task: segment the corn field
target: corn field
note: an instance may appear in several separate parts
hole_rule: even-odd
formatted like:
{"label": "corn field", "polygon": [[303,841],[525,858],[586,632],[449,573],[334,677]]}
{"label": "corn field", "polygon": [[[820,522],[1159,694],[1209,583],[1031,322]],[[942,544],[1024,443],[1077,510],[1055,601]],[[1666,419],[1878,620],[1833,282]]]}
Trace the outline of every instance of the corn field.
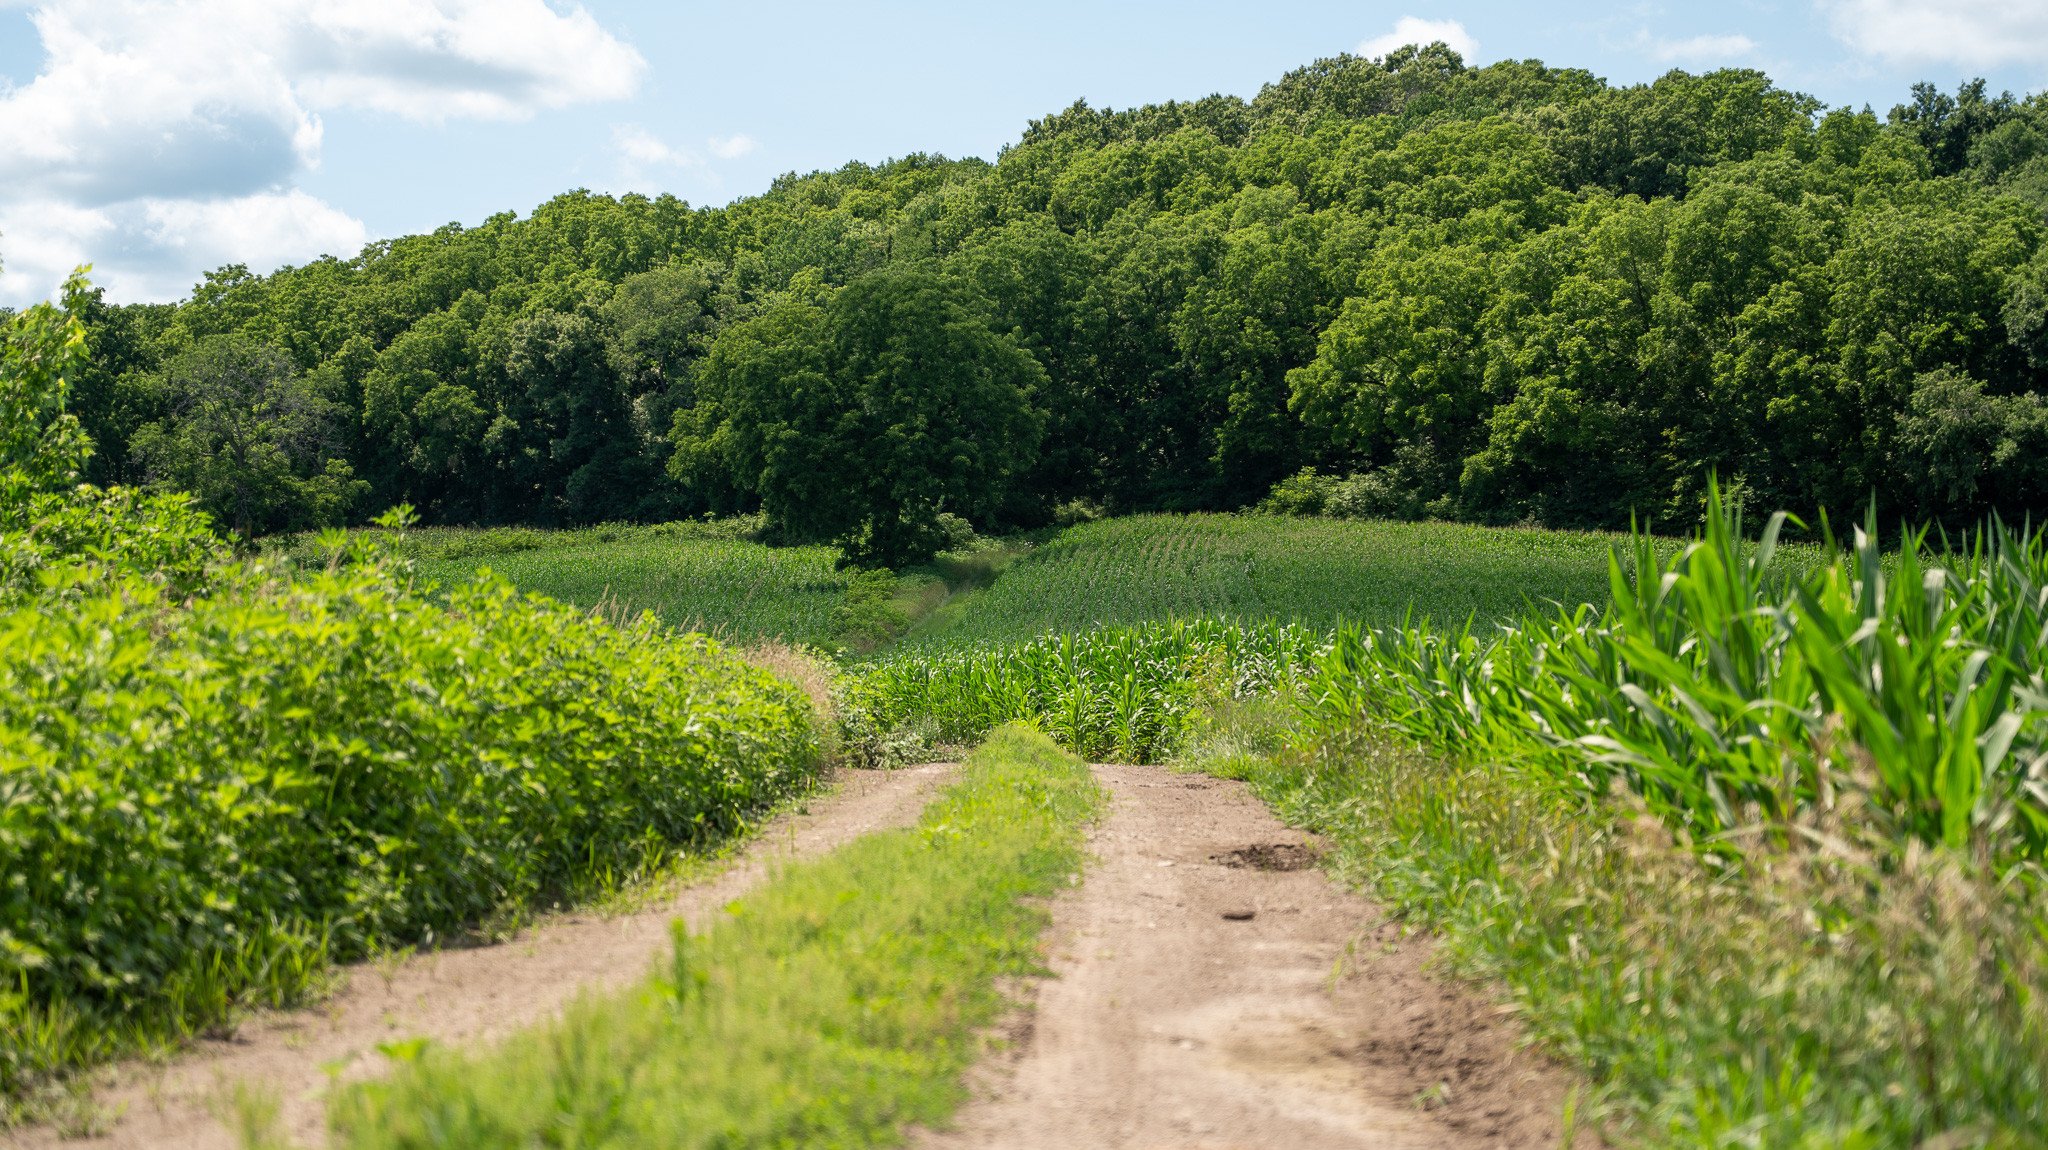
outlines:
{"label": "corn field", "polygon": [[[1545,761],[1582,777],[1594,789],[1624,781],[1671,825],[1702,839],[1844,802],[1870,802],[1907,838],[1956,848],[1997,844],[2002,851],[2039,859],[2048,843],[2048,701],[2041,671],[2048,644],[2048,544],[2039,533],[1992,525],[1963,548],[1935,556],[1924,533],[1908,534],[1889,555],[1869,522],[1824,562],[1787,578],[1772,569],[1784,515],[1772,518],[1758,547],[1743,543],[1740,521],[1716,502],[1700,537],[1662,564],[1644,537],[1610,562],[1610,605],[1531,615],[1503,630],[1341,627],[1324,651],[1301,699],[1311,729],[1331,730],[1366,720],[1458,757]],[[1631,580],[1623,573],[1630,564],[1657,577]]]}
{"label": "corn field", "polygon": [[1035,722],[1064,745],[1089,758],[1151,763],[1172,749],[1188,716],[1204,703],[1283,690],[1323,652],[1323,634],[1295,624],[1271,623],[1244,625],[1218,620],[1191,620],[1046,636],[1017,645],[899,656],[869,668],[855,689],[855,701],[883,730],[922,722],[935,738],[962,743],[1015,719]]}

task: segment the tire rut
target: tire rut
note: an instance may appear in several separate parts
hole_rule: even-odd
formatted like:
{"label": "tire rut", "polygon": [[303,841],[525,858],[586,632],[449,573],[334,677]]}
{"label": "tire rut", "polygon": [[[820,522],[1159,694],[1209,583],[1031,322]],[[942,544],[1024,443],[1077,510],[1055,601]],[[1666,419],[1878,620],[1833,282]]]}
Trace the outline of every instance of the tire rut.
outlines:
{"label": "tire rut", "polygon": [[1369,900],[1332,882],[1313,862],[1315,844],[1281,824],[1242,784],[1147,767],[1103,766],[1096,772],[1115,797],[1112,812],[1091,837],[1096,860],[1082,885],[1056,901],[1049,964],[1055,977],[1034,983],[1007,1031],[1008,1045],[978,1071],[977,1097],[960,1111],[953,1130],[921,1134],[924,1150],[965,1148],[1172,1147],[1207,1150],[1235,1147],[1525,1147],[1557,1145],[1570,1076],[1524,1049],[1494,1003],[1428,973],[1429,941],[1403,935]]}
{"label": "tire rut", "polygon": [[[114,1069],[96,1097],[113,1122],[101,1144],[168,1150],[238,1150],[237,1138],[222,1121],[223,1103],[240,1083],[274,1092],[281,1105],[281,1130],[302,1147],[324,1142],[324,1097],[331,1083],[379,1075],[388,1064],[378,1045],[421,1038],[441,1045],[484,1044],[556,1013],[577,994],[620,987],[645,974],[668,949],[670,922],[679,917],[699,930],[712,914],[763,881],[778,864],[815,857],[868,833],[912,824],[954,765],[934,764],[890,772],[842,771],[835,791],[809,801],[806,812],[772,820],[726,869],[646,908],[623,914],[568,913],[551,916],[499,945],[426,952],[394,964],[360,964],[344,969],[337,992],[309,1009],[261,1014],[244,1022],[231,1039],[200,1041],[162,1067],[133,1062]],[[81,1145],[44,1126],[0,1134],[0,1147],[23,1149]]]}

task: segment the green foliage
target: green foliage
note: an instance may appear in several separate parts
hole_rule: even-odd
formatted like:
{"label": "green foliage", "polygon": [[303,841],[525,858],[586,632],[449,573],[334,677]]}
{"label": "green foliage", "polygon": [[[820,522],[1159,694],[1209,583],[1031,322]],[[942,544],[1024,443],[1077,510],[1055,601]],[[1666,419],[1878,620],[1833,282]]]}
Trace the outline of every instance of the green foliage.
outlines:
{"label": "green foliage", "polygon": [[1711,860],[1679,847],[1626,802],[1593,801],[1549,772],[1481,758],[1447,761],[1386,744],[1378,733],[1335,730],[1292,751],[1276,747],[1271,718],[1216,727],[1190,765],[1245,779],[1289,821],[1327,837],[1338,875],[1364,884],[1396,914],[1433,932],[1448,969],[1495,985],[1532,1036],[1590,1076],[1596,1091],[1579,1107],[1626,1144],[1776,1148],[1950,1145],[2035,1148],[2048,1124],[2048,964],[2040,873],[2029,869],[1996,878],[1949,853],[1903,850],[1886,821],[1846,803],[1822,819],[1764,824]]}
{"label": "green foliage", "polygon": [[70,491],[38,493],[29,500],[23,515],[26,525],[17,530],[0,529],[0,608],[54,595],[61,597],[92,593],[100,581],[109,578],[137,579],[157,585],[173,600],[204,591],[214,570],[231,558],[207,516],[195,508],[190,497],[179,493],[148,493],[129,488],[99,489],[84,485]]}
{"label": "green foliage", "polygon": [[[175,426],[179,395],[164,367],[219,336],[270,346],[335,413],[343,474],[284,521],[412,503],[434,522],[565,525],[760,510],[806,540],[844,539],[869,563],[925,555],[938,509],[999,526],[1038,526],[1075,501],[1120,512],[1242,509],[1303,468],[1354,479],[1350,514],[1620,529],[1634,516],[1682,528],[1699,522],[1708,475],[1723,475],[1763,505],[1856,514],[1875,492],[1883,512],[1964,524],[1995,508],[2014,516],[2041,505],[2039,372],[2048,359],[2048,98],[1920,88],[1888,118],[1819,103],[1738,68],[1614,88],[1581,70],[1511,60],[1474,68],[1437,44],[1369,60],[1343,55],[1288,72],[1248,102],[1227,96],[1115,110],[1075,106],[1033,122],[994,164],[921,155],[780,179],[768,192],[718,208],[573,192],[536,207],[261,276],[222,268],[178,307],[111,308],[81,300],[97,360],[80,375],[81,415],[101,444],[90,479],[135,483],[151,465],[181,484],[254,470],[243,483],[273,491],[276,467],[183,441],[136,453],[140,428]],[[318,460],[288,470],[303,485],[328,476]],[[351,511],[339,502],[358,480],[369,494]]]}
{"label": "green foliage", "polygon": [[1414,626],[1391,629],[1341,628],[1307,687],[1315,729],[1336,730],[1366,718],[1440,751],[1481,759],[1543,762],[1596,791],[1619,779],[1679,832],[1706,842],[1760,819],[1781,820],[1857,798],[1879,810],[1899,839],[2039,860],[2048,848],[2048,695],[2042,688],[2048,549],[2041,536],[1991,527],[1964,552],[1930,558],[1924,535],[1908,535],[1895,557],[1880,553],[1874,523],[1856,532],[1852,548],[1804,572],[1780,574],[1771,569],[1783,516],[1774,517],[1756,548],[1743,546],[1739,519],[1713,496],[1702,536],[1663,563],[1646,536],[1633,544],[1633,580],[1619,554],[1612,561],[1609,605],[1532,614],[1498,634]]}
{"label": "green foliage", "polygon": [[86,328],[78,315],[87,289],[82,270],[66,281],[63,308],[37,303],[21,313],[0,317],[0,529],[19,528],[24,506],[33,493],[71,483],[92,450],[75,416],[66,411],[70,380],[86,363]]}
{"label": "green foliage", "polygon": [[943,610],[903,641],[908,649],[921,650],[1022,641],[1047,633],[1177,619],[1291,620],[1324,629],[1344,619],[1375,626],[1399,623],[1410,615],[1452,624],[1475,616],[1485,622],[1519,614],[1527,604],[1604,602],[1607,592],[1605,569],[1612,537],[1525,529],[1502,530],[1438,523],[1333,522],[1254,516],[1191,515],[1123,517],[1072,527],[1011,565],[995,585]]}
{"label": "green foliage", "polygon": [[635,867],[668,850],[729,836],[775,799],[808,784],[819,761],[819,733],[803,695],[702,637],[678,637],[650,617],[615,625],[479,576],[434,601],[415,593],[402,569],[359,548],[349,561],[290,580],[259,564],[217,571],[209,593],[184,603],[171,598],[191,543],[173,502],[168,534],[143,540],[174,560],[156,580],[116,574],[0,615],[0,837],[9,861],[0,896],[0,1092],[10,1096],[143,1037],[188,1033],[250,1003],[278,1004],[305,992],[331,961],[360,956],[376,945],[445,936],[487,917],[574,891],[588,874]]}
{"label": "green foliage", "polygon": [[212,335],[174,358],[165,368],[163,385],[171,411],[165,418],[140,426],[126,445],[136,466],[155,485],[192,493],[197,504],[245,538],[280,530],[333,525],[346,521],[369,487],[337,453],[335,407],[313,391],[286,356],[264,345],[236,337]]}
{"label": "green foliage", "polygon": [[919,725],[948,742],[967,742],[1009,722],[1030,722],[1084,757],[1132,762],[1155,762],[1176,748],[1189,719],[1203,704],[1266,693],[1283,687],[1312,664],[1321,646],[1320,635],[1295,625],[1242,626],[1221,620],[1197,620],[1103,629],[1042,638],[1019,644],[925,654],[896,654],[862,670],[842,707],[850,725],[883,732]]}
{"label": "green foliage", "polygon": [[1008,336],[992,330],[960,287],[928,269],[912,267],[873,274],[817,300],[797,292],[754,321],[731,329],[714,344],[698,382],[698,405],[677,419],[677,475],[725,477],[740,491],[758,495],[771,527],[801,541],[830,541],[843,547],[849,562],[893,566],[927,560],[953,542],[941,516],[950,511],[984,519],[1004,506],[1010,483],[1033,462],[1041,421],[1029,404],[1045,378],[1037,362]]}
{"label": "green foliage", "polygon": [[560,1020],[479,1055],[428,1048],[382,1080],[348,1087],[331,1104],[338,1144],[354,1148],[477,1147],[550,1144],[696,1147],[895,1144],[913,1124],[940,1126],[967,1094],[960,1078],[982,1049],[975,1036],[1006,1005],[999,979],[1033,973],[1040,963],[1036,939],[1047,918],[1041,899],[1072,880],[1082,863],[1081,834],[1104,800],[1083,765],[1032,732],[1001,731],[967,761],[960,777],[913,828],[868,835],[818,862],[785,869],[701,935],[677,928],[674,957],[653,979],[622,995],[581,1000]]}

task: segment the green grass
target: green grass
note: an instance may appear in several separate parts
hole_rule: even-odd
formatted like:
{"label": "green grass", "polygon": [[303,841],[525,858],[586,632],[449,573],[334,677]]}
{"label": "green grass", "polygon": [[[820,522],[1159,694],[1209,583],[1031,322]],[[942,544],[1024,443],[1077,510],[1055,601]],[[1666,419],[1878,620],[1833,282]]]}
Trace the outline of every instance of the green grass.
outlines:
{"label": "green grass", "polygon": [[[758,519],[744,517],[730,520],[566,529],[441,527],[411,530],[397,547],[423,578],[449,587],[467,582],[479,568],[487,568],[519,588],[621,619],[649,611],[672,629],[702,631],[739,644],[775,639],[826,649],[887,630],[891,618],[876,619],[873,602],[893,594],[893,585],[876,592],[871,575],[836,569],[837,549],[820,546],[778,547],[752,541]],[[276,547],[302,565],[316,565],[322,560],[316,537],[305,534],[280,540]]]}
{"label": "green grass", "polygon": [[784,870],[702,935],[677,934],[674,955],[643,984],[624,994],[583,999],[559,1021],[515,1036],[494,1051],[470,1054],[393,1043],[399,1064],[386,1079],[346,1088],[330,1104],[337,1144],[359,1150],[525,1146],[636,1146],[689,1147],[897,1145],[907,1124],[943,1125],[965,1095],[961,1077],[982,1050],[978,1033],[1006,1004],[998,979],[1035,972],[1046,913],[1038,898],[1074,880],[1082,861],[1081,833],[1104,799],[1083,765],[1036,733],[1014,728],[999,732],[967,761],[962,776],[912,828],[869,835],[818,861]]}
{"label": "green grass", "polygon": [[629,534],[610,539],[596,533],[574,532],[529,549],[493,555],[419,559],[420,575],[445,584],[463,580],[484,565],[525,591],[539,593],[580,607],[622,611],[630,616],[647,610],[675,629],[704,631],[738,643],[774,638],[805,645],[830,646],[840,637],[849,574],[835,569],[836,550],[824,547],[771,547],[746,540]]}
{"label": "green grass", "polygon": [[1397,624],[1409,615],[1448,623],[1515,616],[1530,602],[1605,603],[1607,552],[1626,536],[1427,523],[1322,520],[1245,515],[1157,515],[1104,520],[1071,528],[1009,566],[988,589],[958,597],[911,631],[899,646],[916,649],[1005,643],[1106,626],[1199,618],[1296,621],[1321,629],[1345,620],[1370,625]]}

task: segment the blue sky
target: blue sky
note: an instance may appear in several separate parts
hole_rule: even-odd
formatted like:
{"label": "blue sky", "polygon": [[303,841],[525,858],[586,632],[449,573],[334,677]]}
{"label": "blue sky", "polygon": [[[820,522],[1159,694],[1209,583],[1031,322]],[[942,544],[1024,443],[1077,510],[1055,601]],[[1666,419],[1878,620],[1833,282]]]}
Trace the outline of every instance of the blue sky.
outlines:
{"label": "blue sky", "polygon": [[1526,57],[1589,69],[1619,84],[1647,80],[1673,67],[1752,66],[1830,103],[1888,108],[1922,77],[1948,88],[1974,74],[2020,93],[2048,87],[2048,0],[1732,0],[1719,4],[1362,3],[1358,2],[941,4],[655,3],[627,0],[0,0],[0,304],[42,297],[72,263],[89,259],[116,300],[180,298],[206,269],[235,260],[263,270],[388,236],[530,207],[567,188],[674,193],[700,205],[760,192],[778,174],[925,151],[991,157],[1031,119],[1081,98],[1103,107],[1227,92],[1247,96],[1288,69],[1344,50],[1375,53],[1409,38],[1446,37],[1477,62]]}

